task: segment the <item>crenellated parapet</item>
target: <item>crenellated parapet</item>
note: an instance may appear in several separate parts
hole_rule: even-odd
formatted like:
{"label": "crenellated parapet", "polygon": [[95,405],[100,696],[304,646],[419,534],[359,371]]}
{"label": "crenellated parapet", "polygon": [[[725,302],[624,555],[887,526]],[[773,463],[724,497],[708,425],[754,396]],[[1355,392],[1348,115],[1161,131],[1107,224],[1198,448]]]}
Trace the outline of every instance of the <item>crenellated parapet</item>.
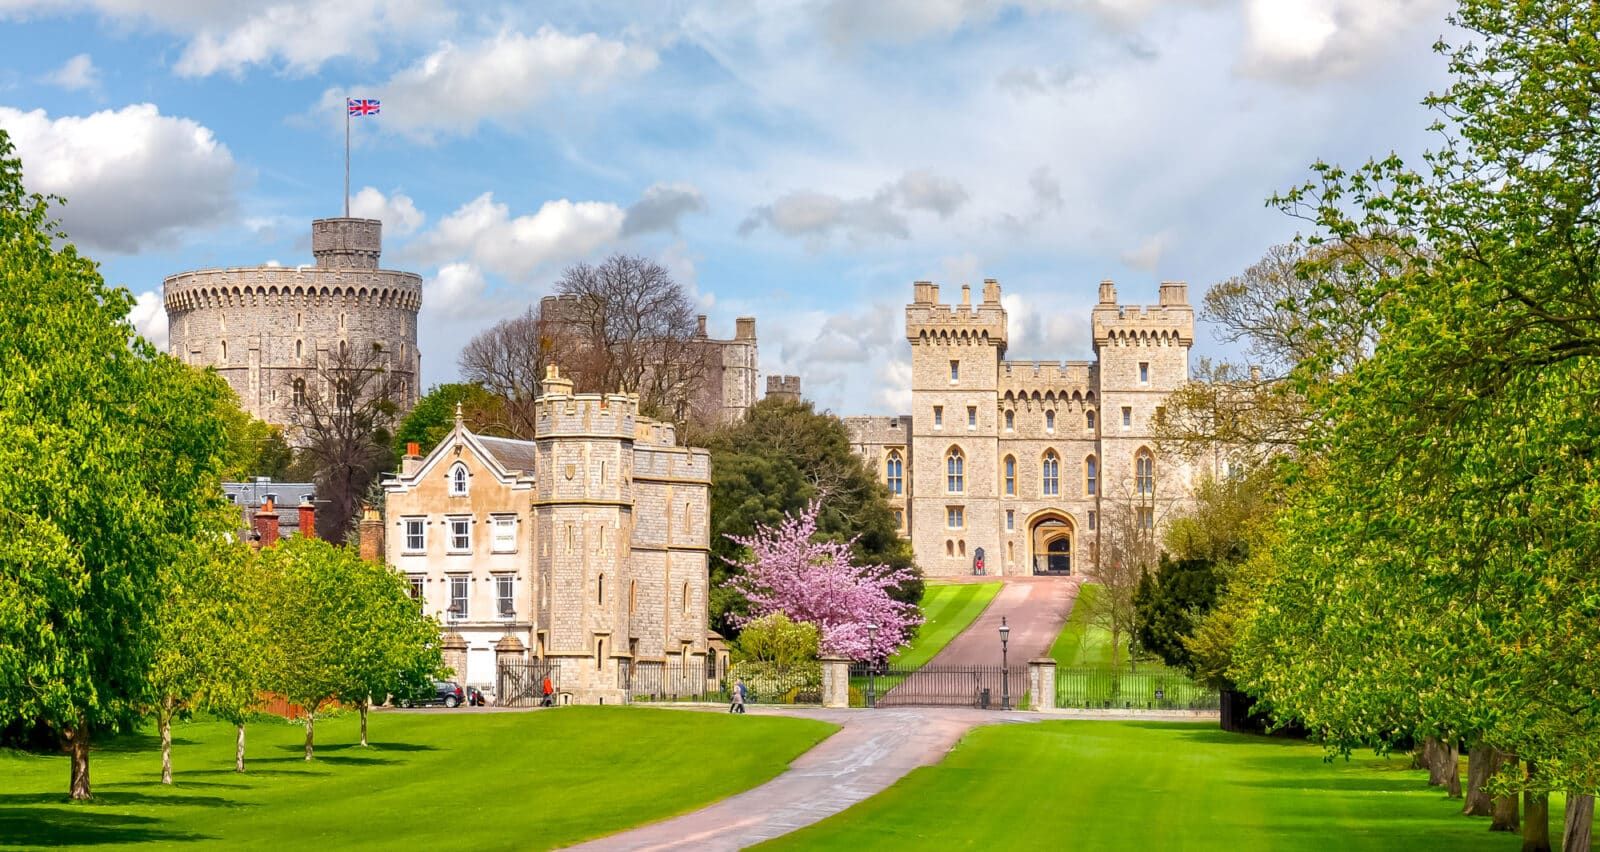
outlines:
{"label": "crenellated parapet", "polygon": [[989,278],[984,285],[983,300],[974,306],[971,301],[971,288],[963,284],[961,302],[955,305],[939,303],[939,285],[925,281],[914,282],[914,301],[906,307],[906,335],[911,344],[932,343],[948,345],[972,344],[1004,348],[1007,341],[1007,314],[1000,301],[999,283]]}
{"label": "crenellated parapet", "polygon": [[415,273],[396,271],[363,271],[314,267],[238,267],[189,271],[167,277],[163,282],[164,302],[169,314],[182,311],[242,308],[279,308],[296,309],[336,305],[351,308],[392,308],[416,312],[421,310],[422,278]]}
{"label": "crenellated parapet", "polygon": [[1163,282],[1159,288],[1158,304],[1153,306],[1117,304],[1114,282],[1102,281],[1100,287],[1100,300],[1091,313],[1093,340],[1097,349],[1103,346],[1119,347],[1178,346],[1188,348],[1194,342],[1194,312],[1187,299],[1187,285],[1181,282]]}

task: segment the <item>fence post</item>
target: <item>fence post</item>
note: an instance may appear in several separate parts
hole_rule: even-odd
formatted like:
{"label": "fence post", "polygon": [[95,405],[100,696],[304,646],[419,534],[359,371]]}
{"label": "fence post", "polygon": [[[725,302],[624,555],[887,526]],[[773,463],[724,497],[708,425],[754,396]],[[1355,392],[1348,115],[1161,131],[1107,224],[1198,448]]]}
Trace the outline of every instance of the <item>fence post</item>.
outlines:
{"label": "fence post", "polygon": [[822,672],[822,705],[826,708],[849,708],[849,660],[836,657],[824,657],[820,660]]}
{"label": "fence post", "polygon": [[1047,657],[1032,660],[1028,662],[1032,709],[1036,711],[1054,710],[1056,706],[1056,660]]}

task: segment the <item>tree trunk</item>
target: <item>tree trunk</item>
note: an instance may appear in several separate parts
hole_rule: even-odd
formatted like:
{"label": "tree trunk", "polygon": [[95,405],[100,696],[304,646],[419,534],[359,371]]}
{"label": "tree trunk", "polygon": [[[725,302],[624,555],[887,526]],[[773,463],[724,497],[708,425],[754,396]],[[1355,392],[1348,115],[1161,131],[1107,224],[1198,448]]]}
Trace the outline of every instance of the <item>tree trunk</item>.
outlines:
{"label": "tree trunk", "polygon": [[1429,736],[1424,739],[1423,750],[1423,761],[1429,773],[1428,786],[1443,786],[1444,780],[1440,758],[1440,753],[1443,749],[1438,738]]}
{"label": "tree trunk", "polygon": [[[1521,852],[1552,852],[1549,831],[1549,813],[1548,792],[1536,791],[1530,788],[1525,790],[1523,794],[1524,814]],[[1536,772],[1536,762],[1531,760],[1526,762],[1527,780],[1531,784]]]}
{"label": "tree trunk", "polygon": [[1470,816],[1490,816],[1493,809],[1492,799],[1483,789],[1494,767],[1491,749],[1479,742],[1473,744],[1469,751],[1468,766],[1468,784],[1462,814]]}
{"label": "tree trunk", "polygon": [[235,771],[239,773],[245,772],[245,745],[246,741],[244,724],[241,723],[236,726],[236,760]]}
{"label": "tree trunk", "polygon": [[1566,800],[1565,823],[1562,852],[1590,852],[1594,804],[1594,796],[1586,794],[1569,793]]}
{"label": "tree trunk", "polygon": [[[1518,798],[1515,793],[1508,793],[1493,798],[1491,831],[1520,832],[1520,822]],[[1494,749],[1491,753],[1492,774],[1498,773],[1504,766],[1514,764],[1515,756]]]}
{"label": "tree trunk", "polygon": [[307,762],[313,760],[313,746],[314,714],[308,711],[306,714],[305,729],[306,733],[304,750],[305,756],[304,758]]}
{"label": "tree trunk", "polygon": [[359,705],[360,721],[360,747],[368,747],[367,725],[370,698],[362,700]]}
{"label": "tree trunk", "polygon": [[68,742],[68,748],[71,756],[70,765],[70,795],[73,800],[87,801],[92,799],[89,768],[89,726],[81,720],[78,725],[68,729],[65,735]]}
{"label": "tree trunk", "polygon": [[158,714],[158,723],[161,746],[161,784],[172,785],[171,748],[171,736],[172,702],[170,698],[164,698]]}
{"label": "tree trunk", "polygon": [[1438,756],[1441,763],[1440,767],[1448,797],[1453,798],[1461,798],[1463,794],[1460,778],[1458,740],[1452,738],[1446,746],[1441,748]]}

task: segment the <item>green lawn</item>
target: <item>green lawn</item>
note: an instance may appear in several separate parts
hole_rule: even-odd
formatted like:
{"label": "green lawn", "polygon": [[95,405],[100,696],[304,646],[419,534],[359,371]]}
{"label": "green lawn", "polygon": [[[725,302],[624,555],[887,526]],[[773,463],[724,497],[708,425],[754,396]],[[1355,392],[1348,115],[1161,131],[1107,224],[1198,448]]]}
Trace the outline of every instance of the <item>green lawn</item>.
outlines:
{"label": "green lawn", "polygon": [[[1318,850],[1512,850],[1518,846],[1516,837],[1487,832],[1487,820],[1459,817],[1460,803],[1426,786],[1426,772],[1409,769],[1410,757],[1324,762],[1322,748],[1305,743],[1223,733],[1215,725],[1057,721],[1017,725],[997,725],[974,730],[939,764],[918,769],[886,791],[822,823],[767,844],[776,849],[928,849],[1223,850],[1227,852]],[[1552,801],[1552,837],[1560,838],[1560,804]]]}
{"label": "green lawn", "polygon": [[934,657],[981,614],[1003,585],[997,581],[986,583],[940,584],[931,582],[926,585],[920,606],[925,620],[918,628],[911,643],[891,658],[889,665],[899,667],[921,667]]}
{"label": "green lawn", "polygon": [[1129,638],[1120,637],[1117,668],[1112,668],[1110,631],[1095,622],[1094,611],[1099,602],[1102,589],[1098,584],[1084,584],[1080,589],[1069,618],[1051,648],[1051,657],[1057,661],[1057,705],[1062,707],[1216,709],[1217,699],[1215,691],[1193,684],[1184,672],[1166,666],[1158,660],[1129,661]]}
{"label": "green lawn", "polygon": [[[1094,614],[1102,589],[1098,584],[1086,583],[1081,586],[1068,619],[1053,645],[1050,654],[1060,667],[1110,667],[1112,645],[1109,631],[1094,622]],[[1122,636],[1119,643],[1118,661],[1126,669],[1128,659],[1128,636]]]}
{"label": "green lawn", "polygon": [[318,722],[317,761],[302,760],[303,728],[274,721],[248,727],[247,775],[232,772],[233,728],[216,722],[183,723],[174,728],[175,786],[160,786],[157,741],[149,734],[112,741],[91,755],[91,776],[97,801],[79,805],[64,800],[69,767],[64,756],[0,752],[0,848],[100,846],[146,843],[195,849],[410,848],[531,849],[563,845],[686,812],[768,780],[836,728],[810,720],[640,708],[576,707],[528,713],[490,713],[459,710],[373,714],[370,730],[372,748],[358,748],[353,715]]}

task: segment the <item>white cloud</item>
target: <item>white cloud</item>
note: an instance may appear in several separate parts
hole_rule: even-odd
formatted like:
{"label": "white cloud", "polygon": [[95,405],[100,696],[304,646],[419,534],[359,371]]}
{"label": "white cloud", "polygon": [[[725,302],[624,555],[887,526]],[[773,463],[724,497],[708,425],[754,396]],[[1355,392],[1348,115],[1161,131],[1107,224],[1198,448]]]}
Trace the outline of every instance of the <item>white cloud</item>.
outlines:
{"label": "white cloud", "polygon": [[386,196],[374,187],[369,186],[363,188],[352,197],[350,203],[351,216],[382,220],[385,237],[404,237],[416,232],[425,220],[425,214],[418,210],[410,196],[399,193]]}
{"label": "white cloud", "polygon": [[435,275],[424,282],[423,304],[430,308],[430,312],[452,317],[471,316],[478,313],[486,288],[486,283],[483,273],[473,264],[465,261],[443,265]]}
{"label": "white cloud", "polygon": [[49,117],[43,110],[24,112],[0,106],[0,127],[7,129],[23,162],[24,180],[31,191],[63,196],[68,203],[58,212],[69,237],[80,244],[110,252],[131,253],[149,245],[164,242],[183,229],[220,224],[233,213],[236,165],[230,152],[210,130],[190,119],[161,115],[154,104],[140,104],[84,116]]}
{"label": "white cloud", "polygon": [[98,89],[100,83],[99,72],[89,55],[85,53],[76,55],[69,59],[59,68],[44,77],[45,82],[70,91],[92,91]]}
{"label": "white cloud", "polygon": [[449,262],[467,258],[489,272],[523,282],[554,265],[579,260],[619,238],[625,214],[619,206],[604,202],[575,202],[565,199],[547,201],[535,213],[512,217],[508,206],[494,201],[492,193],[486,192],[439,221],[434,227],[417,238],[414,249],[428,262]]}
{"label": "white cloud", "polygon": [[216,22],[209,20],[190,30],[190,40],[173,68],[180,76],[203,77],[221,72],[239,74],[249,66],[277,64],[293,74],[309,74],[318,70],[330,60],[346,56],[366,60],[374,59],[385,41],[410,39],[437,32],[453,18],[448,5],[431,0],[339,0],[335,2],[284,2],[255,6],[239,4],[250,13],[245,17]]}
{"label": "white cloud", "polygon": [[784,236],[804,238],[814,247],[819,247],[836,232],[859,244],[883,237],[907,240],[911,235],[906,213],[910,211],[928,211],[945,220],[970,199],[961,183],[928,170],[916,170],[904,174],[897,180],[882,186],[870,196],[851,198],[810,190],[790,192],[767,204],[755,207],[738,228],[740,235],[748,235],[766,225]]}
{"label": "white cloud", "polygon": [[1417,21],[1437,15],[1444,6],[1443,0],[1245,0],[1246,44],[1242,60],[1245,71],[1262,76],[1312,80],[1353,73],[1370,61],[1374,54],[1395,44]]}
{"label": "white cloud", "polygon": [[155,347],[158,351],[166,352],[169,344],[168,335],[168,321],[162,298],[161,291],[143,291],[136,296],[136,300],[129,313],[129,319],[137,332]]}
{"label": "white cloud", "polygon": [[[618,81],[652,70],[660,60],[651,48],[603,38],[595,34],[568,35],[546,26],[531,35],[505,30],[481,42],[463,45],[445,41],[435,51],[369,90],[384,100],[384,126],[426,141],[441,132],[468,134],[484,121],[511,121],[554,94],[569,91],[592,95]],[[345,96],[344,90],[328,90],[322,97],[322,108],[337,107]]]}
{"label": "white cloud", "polygon": [[1163,231],[1148,236],[1136,246],[1121,253],[1120,258],[1128,266],[1147,272],[1155,272],[1171,243],[1171,232]]}
{"label": "white cloud", "polygon": [[655,231],[677,232],[679,219],[691,212],[703,212],[708,208],[703,194],[694,186],[687,184],[667,184],[659,183],[647,188],[641,198],[627,209],[622,231],[624,236]]}

